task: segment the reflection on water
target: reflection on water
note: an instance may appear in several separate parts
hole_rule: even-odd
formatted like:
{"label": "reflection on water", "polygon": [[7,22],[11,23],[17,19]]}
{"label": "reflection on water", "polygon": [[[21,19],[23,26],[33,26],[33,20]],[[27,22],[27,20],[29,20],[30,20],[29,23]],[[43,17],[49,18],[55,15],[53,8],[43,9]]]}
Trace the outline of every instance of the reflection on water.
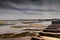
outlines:
{"label": "reflection on water", "polygon": [[[16,22],[16,24],[14,25],[10,25],[0,26],[0,34],[9,33],[19,33],[23,32],[24,29],[39,29],[39,27],[28,27],[16,28],[11,28],[11,26],[27,26],[28,25],[29,26],[31,24],[24,24]],[[46,22],[36,23],[37,24],[41,24],[45,26],[50,25],[51,25],[51,22],[50,21]],[[42,28],[43,29],[46,27],[40,27],[40,30]]]}

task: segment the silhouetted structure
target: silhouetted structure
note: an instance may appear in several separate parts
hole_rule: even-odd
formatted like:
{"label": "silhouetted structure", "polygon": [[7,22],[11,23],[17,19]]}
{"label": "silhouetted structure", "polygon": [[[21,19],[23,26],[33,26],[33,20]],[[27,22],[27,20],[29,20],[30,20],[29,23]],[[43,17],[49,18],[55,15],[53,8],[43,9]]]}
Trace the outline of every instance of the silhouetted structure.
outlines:
{"label": "silhouetted structure", "polygon": [[56,32],[60,33],[60,21],[52,21],[52,25],[48,26],[49,27],[45,29],[44,32]]}
{"label": "silhouetted structure", "polygon": [[53,37],[60,38],[60,21],[52,21],[52,25],[48,26],[48,28],[44,29],[42,33],[41,31],[39,34],[41,36],[46,36]]}

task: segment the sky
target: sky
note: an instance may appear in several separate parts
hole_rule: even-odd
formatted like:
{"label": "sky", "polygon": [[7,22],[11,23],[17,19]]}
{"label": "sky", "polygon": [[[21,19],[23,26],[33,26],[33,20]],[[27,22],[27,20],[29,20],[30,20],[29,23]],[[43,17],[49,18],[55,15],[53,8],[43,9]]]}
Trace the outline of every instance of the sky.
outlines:
{"label": "sky", "polygon": [[[20,19],[45,19],[58,18],[60,19],[60,5],[56,2],[52,2],[52,4],[49,3],[50,1],[46,3],[47,2],[40,3],[41,1],[38,3],[38,1],[34,3],[35,2],[29,2],[31,1],[27,2],[27,1],[23,3],[16,3],[9,1],[8,2],[4,2],[2,7],[1,5],[0,8],[0,20],[7,20]],[[57,6],[57,4],[58,4],[58,5]]]}

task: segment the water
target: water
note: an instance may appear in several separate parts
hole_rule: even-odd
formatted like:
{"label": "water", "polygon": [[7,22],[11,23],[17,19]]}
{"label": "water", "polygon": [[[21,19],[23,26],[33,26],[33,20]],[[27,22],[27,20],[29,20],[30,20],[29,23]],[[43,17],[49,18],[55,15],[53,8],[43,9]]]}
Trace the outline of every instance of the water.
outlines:
{"label": "water", "polygon": [[[13,28],[10,26],[16,26],[16,25],[19,26],[19,25],[20,24],[20,27],[22,25],[30,25],[28,24],[24,24],[20,23],[19,24],[18,23],[17,21],[15,25],[13,25],[12,25],[0,26],[0,34],[9,33],[16,33],[14,34],[24,32],[26,32],[22,30],[27,29],[41,29],[42,28],[43,29],[47,27],[41,27],[40,28],[38,27],[30,27],[18,28]],[[45,21],[47,22],[35,23],[38,24],[43,24],[44,25],[45,23],[45,26],[47,25],[51,25],[51,24],[50,20],[49,22]]]}

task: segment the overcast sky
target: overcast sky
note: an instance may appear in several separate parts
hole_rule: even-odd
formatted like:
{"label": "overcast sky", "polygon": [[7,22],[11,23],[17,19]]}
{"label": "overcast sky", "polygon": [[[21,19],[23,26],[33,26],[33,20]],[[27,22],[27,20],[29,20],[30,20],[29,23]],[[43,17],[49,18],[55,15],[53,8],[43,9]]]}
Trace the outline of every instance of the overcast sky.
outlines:
{"label": "overcast sky", "polygon": [[19,19],[43,19],[56,18],[60,18],[60,6],[58,5],[52,4],[54,5],[46,5],[48,4],[41,6],[43,5],[38,5],[30,3],[28,4],[29,3],[21,4],[17,4],[12,2],[8,2],[3,5],[9,5],[11,7],[0,7],[0,20],[6,20]]}

